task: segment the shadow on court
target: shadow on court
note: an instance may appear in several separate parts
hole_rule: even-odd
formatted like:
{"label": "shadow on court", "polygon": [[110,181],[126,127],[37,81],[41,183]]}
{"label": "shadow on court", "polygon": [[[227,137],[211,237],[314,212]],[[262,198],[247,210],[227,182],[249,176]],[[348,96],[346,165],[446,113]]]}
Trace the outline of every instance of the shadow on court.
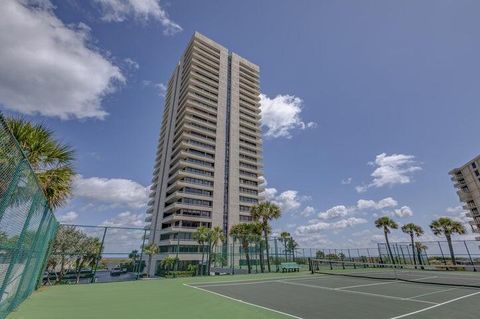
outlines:
{"label": "shadow on court", "polygon": [[365,318],[375,319],[386,318],[425,318],[448,319],[457,318],[468,319],[479,318],[480,312],[480,289],[412,283],[392,280],[383,280],[326,275],[313,275],[309,278],[276,279],[240,282],[210,283],[196,284],[187,286],[214,294],[258,307],[292,318],[352,319]]}

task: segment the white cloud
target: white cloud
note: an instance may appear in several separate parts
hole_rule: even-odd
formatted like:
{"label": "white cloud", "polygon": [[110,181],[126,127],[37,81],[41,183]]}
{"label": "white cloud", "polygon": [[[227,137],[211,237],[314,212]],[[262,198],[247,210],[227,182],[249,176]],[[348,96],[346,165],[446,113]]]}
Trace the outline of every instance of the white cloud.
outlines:
{"label": "white cloud", "polygon": [[384,153],[377,155],[375,161],[368,164],[376,167],[371,175],[373,179],[371,183],[367,185],[361,185],[356,187],[357,192],[363,192],[372,186],[377,188],[385,186],[392,186],[398,184],[407,184],[411,182],[413,173],[422,169],[415,160],[415,156],[412,155],[398,154],[387,155],[388,154]]}
{"label": "white cloud", "polygon": [[74,212],[75,211],[71,211],[64,214],[57,216],[57,220],[61,223],[73,223],[78,217],[79,216],[78,213]]}
{"label": "white cloud", "polygon": [[459,206],[451,207],[447,207],[446,211],[452,218],[470,227],[469,223],[472,219],[466,215],[468,211],[463,209],[463,208],[460,204]]}
{"label": "white cloud", "polygon": [[410,207],[406,206],[402,206],[401,208],[397,209],[394,210],[393,213],[395,216],[400,217],[400,218],[413,216],[413,212]]}
{"label": "white cloud", "polygon": [[304,198],[298,195],[298,191],[290,190],[285,191],[279,194],[278,193],[277,189],[273,188],[266,188],[264,192],[265,198],[267,201],[271,201],[279,206],[281,210],[286,211],[294,211],[300,208],[302,202]]}
{"label": "white cloud", "polygon": [[138,70],[140,67],[139,63],[130,58],[125,58],[124,61],[127,65],[129,67],[133,69]]}
{"label": "white cloud", "polygon": [[136,214],[129,211],[126,211],[121,213],[114,217],[106,220],[102,223],[101,222],[100,226],[125,227],[140,227],[144,226],[144,221],[145,215],[143,214]]}
{"label": "white cloud", "polygon": [[160,4],[160,0],[94,0],[99,3],[102,9],[103,13],[102,19],[109,22],[122,22],[132,17],[139,21],[146,22],[151,19],[153,19],[161,23],[164,28],[163,34],[168,35],[173,35],[183,30],[182,27],[170,19],[167,13]]}
{"label": "white cloud", "polygon": [[118,84],[126,81],[118,67],[114,65],[91,44],[88,38],[89,28],[82,23],[75,27],[67,26],[55,16],[48,1],[42,1],[43,5],[33,5],[29,0],[3,0],[0,12],[0,103],[6,108],[25,114],[38,114],[66,119],[71,118],[104,118],[108,113],[100,106],[103,97],[115,91]]}
{"label": "white cloud", "polygon": [[355,207],[347,207],[343,205],[338,205],[318,214],[318,218],[324,220],[328,220],[346,216],[351,213],[355,211]]}
{"label": "white cloud", "polygon": [[81,175],[77,175],[74,179],[73,186],[73,192],[74,196],[101,202],[127,206],[135,208],[140,208],[145,206],[148,199],[148,188],[132,180],[115,178],[111,179],[96,177],[85,178]]}
{"label": "white cloud", "polygon": [[315,213],[315,211],[314,207],[310,206],[306,206],[300,213],[300,215],[305,217],[309,217]]}
{"label": "white cloud", "polygon": [[342,185],[347,185],[351,184],[352,180],[353,180],[352,177],[348,177],[350,178],[343,179],[341,182]]}
{"label": "white cloud", "polygon": [[325,230],[338,230],[343,229],[357,225],[367,223],[367,220],[363,218],[351,217],[339,220],[331,223],[325,222],[317,222],[309,225],[305,225],[297,227],[297,233],[300,234],[313,233]]}
{"label": "white cloud", "polygon": [[166,85],[162,83],[157,83],[147,80],[145,80],[142,82],[144,86],[154,88],[157,92],[158,95],[162,97],[165,97],[167,89]]}
{"label": "white cloud", "polygon": [[361,199],[357,201],[357,208],[361,210],[368,209],[373,209],[377,210],[397,206],[398,202],[392,198],[388,197],[376,202],[373,200],[367,200]]}
{"label": "white cloud", "polygon": [[317,126],[317,124],[313,122],[306,123],[301,119],[300,114],[302,112],[303,102],[300,98],[290,95],[278,95],[272,99],[264,94],[260,94],[260,98],[262,122],[262,126],[267,128],[265,135],[268,137],[276,138],[281,137],[290,138],[292,137],[291,132],[295,129],[300,129],[313,128]]}

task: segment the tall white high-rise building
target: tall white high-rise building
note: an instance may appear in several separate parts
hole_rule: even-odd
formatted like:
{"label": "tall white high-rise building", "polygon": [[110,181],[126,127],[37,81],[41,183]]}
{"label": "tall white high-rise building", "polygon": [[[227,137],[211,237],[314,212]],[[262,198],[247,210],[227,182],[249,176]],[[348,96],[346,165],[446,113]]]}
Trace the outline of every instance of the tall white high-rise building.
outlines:
{"label": "tall white high-rise building", "polygon": [[[473,219],[470,222],[473,232],[480,233],[480,155],[478,156],[462,166],[454,169],[449,172],[450,175],[458,194],[459,198],[464,204],[463,208],[468,211],[467,216]],[[475,238],[480,241],[480,236]]]}
{"label": "tall white high-rise building", "polygon": [[165,105],[158,144],[146,221],[149,232],[148,241],[159,245],[160,253],[155,257],[151,268],[153,273],[157,262],[167,256],[178,256],[181,261],[189,262],[200,260],[199,247],[192,235],[199,226],[211,227],[220,226],[226,235],[233,224],[251,221],[250,208],[261,200],[262,144],[260,123],[259,84],[259,67],[199,33],[194,33],[169,82],[165,98]]}

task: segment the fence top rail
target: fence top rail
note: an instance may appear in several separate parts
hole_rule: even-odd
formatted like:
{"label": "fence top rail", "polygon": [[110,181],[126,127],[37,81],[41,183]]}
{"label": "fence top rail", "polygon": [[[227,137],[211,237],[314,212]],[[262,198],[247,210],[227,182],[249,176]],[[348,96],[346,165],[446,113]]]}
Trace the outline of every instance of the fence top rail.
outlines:
{"label": "fence top rail", "polygon": [[73,224],[71,224],[61,223],[60,226],[75,227],[93,228],[112,229],[120,229],[137,230],[148,231],[143,228],[137,227],[132,227],[114,226],[94,225]]}

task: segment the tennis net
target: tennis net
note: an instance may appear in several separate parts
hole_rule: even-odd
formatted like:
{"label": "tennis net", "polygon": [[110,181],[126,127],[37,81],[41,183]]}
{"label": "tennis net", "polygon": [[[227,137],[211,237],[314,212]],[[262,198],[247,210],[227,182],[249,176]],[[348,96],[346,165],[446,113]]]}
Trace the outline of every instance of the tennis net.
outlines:
{"label": "tennis net", "polygon": [[385,280],[398,280],[419,283],[480,288],[480,273],[471,265],[400,265],[376,263],[353,262],[344,260],[310,259],[309,266],[312,274],[316,273],[355,277]]}

